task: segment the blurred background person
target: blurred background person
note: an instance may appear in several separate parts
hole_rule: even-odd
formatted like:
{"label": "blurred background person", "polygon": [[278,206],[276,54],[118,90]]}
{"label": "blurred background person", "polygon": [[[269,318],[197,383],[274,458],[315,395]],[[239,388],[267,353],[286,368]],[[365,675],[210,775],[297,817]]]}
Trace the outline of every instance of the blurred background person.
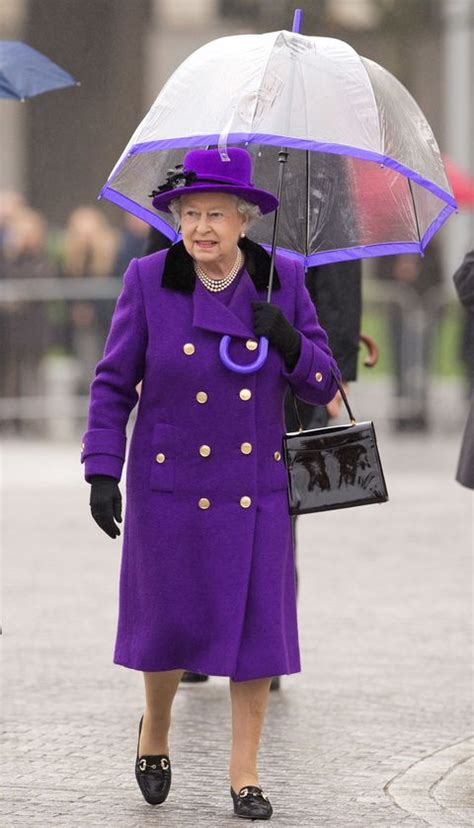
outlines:
{"label": "blurred background person", "polygon": [[[5,259],[6,235],[16,212],[25,206],[24,197],[18,192],[3,189],[0,193],[0,279],[5,279],[8,277]],[[10,316],[6,303],[0,303],[0,352],[2,356],[0,360],[0,393],[2,397],[7,396],[6,386],[8,373],[7,366],[10,347],[8,336],[8,324]]]}
{"label": "blurred background person", "polygon": [[[457,468],[456,479],[460,484],[474,490],[474,395],[472,391],[474,384],[473,380],[474,366],[471,353],[470,365],[471,401],[469,414],[465,429]],[[474,325],[474,248],[466,254],[462,264],[453,276],[454,284],[461,302],[469,315],[469,319],[472,333]]]}
{"label": "blurred background person", "polygon": [[[66,277],[93,278],[111,277],[116,275],[116,261],[119,248],[119,233],[111,225],[101,210],[93,206],[80,206],[71,213],[64,233],[63,262],[63,272]],[[70,346],[80,365],[80,373],[78,393],[87,395],[93,376],[95,366],[103,351],[106,337],[115,303],[113,299],[99,300],[73,301],[70,307]]]}
{"label": "blurred background person", "polygon": [[8,227],[16,215],[22,208],[26,207],[25,200],[22,194],[16,191],[4,190],[0,192],[0,256],[3,255],[5,240],[5,236]]}
{"label": "blurred background person", "polygon": [[[47,308],[43,302],[19,300],[5,303],[2,312],[2,361],[1,378],[2,396],[8,398],[39,397],[42,391],[41,384],[40,366],[50,341]],[[3,226],[0,271],[2,279],[15,280],[37,278],[55,278],[58,274],[57,264],[49,257],[46,247],[47,231],[46,221],[39,212],[26,207],[21,207],[19,201]],[[10,422],[10,428],[15,432],[23,431],[20,419],[14,418]],[[36,430],[38,430],[40,421],[36,421]]]}
{"label": "blurred background person", "polygon": [[454,277],[454,281],[462,307],[463,312],[459,336],[459,352],[460,360],[464,367],[465,375],[465,396],[468,401],[474,394],[474,308],[467,300],[464,291],[468,289],[468,284],[471,284],[471,301],[472,299],[472,280],[474,277],[465,275],[467,271],[472,274],[474,254],[472,250],[466,256],[463,264],[456,273]]}
{"label": "blurred background person", "polygon": [[132,258],[139,257],[144,255],[144,245],[149,233],[150,225],[131,213],[125,212],[124,214],[119,247],[115,264],[115,272],[120,278],[125,271]]}
{"label": "blurred background person", "polygon": [[438,240],[432,239],[426,249],[423,258],[417,254],[405,254],[394,256],[385,256],[374,260],[377,278],[393,283],[394,291],[387,295],[387,319],[389,331],[396,406],[392,425],[396,431],[410,431],[423,432],[429,429],[428,397],[436,330],[441,320],[441,303],[443,281]]}
{"label": "blurred background person", "polygon": [[[316,309],[319,321],[327,333],[330,346],[342,376],[344,390],[348,393],[348,383],[356,380],[361,327],[362,289],[362,263],[360,259],[344,262],[316,266],[308,269],[305,282]],[[299,418],[304,429],[323,428],[339,415],[342,399],[339,391],[335,397],[327,406],[314,406],[295,398]],[[287,431],[297,431],[299,427],[291,392],[287,392],[285,399],[285,422]],[[297,562],[297,516],[292,516],[295,557]],[[280,677],[273,677],[271,690],[280,689]],[[296,566],[295,575],[298,589],[298,570]]]}

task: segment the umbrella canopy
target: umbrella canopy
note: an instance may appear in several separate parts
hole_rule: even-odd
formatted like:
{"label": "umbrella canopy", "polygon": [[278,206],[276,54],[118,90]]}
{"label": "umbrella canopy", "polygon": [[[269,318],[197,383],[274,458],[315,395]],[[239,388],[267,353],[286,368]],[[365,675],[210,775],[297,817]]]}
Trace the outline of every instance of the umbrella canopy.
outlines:
{"label": "umbrella canopy", "polygon": [[44,55],[26,44],[18,41],[1,40],[0,45],[0,98],[7,98],[21,100],[35,96],[48,91],[78,84],[74,78]]}
{"label": "umbrella canopy", "polygon": [[[196,51],[176,70],[129,141],[100,194],[158,228],[173,241],[179,239],[171,217],[154,209],[148,194],[166,179],[167,169],[179,163],[188,148],[232,145],[245,147],[254,155],[254,184],[276,193],[278,176],[278,149],[285,146],[289,150],[280,215],[278,250],[300,256],[306,265],[356,258],[404,252],[422,252],[432,235],[456,208],[437,143],[425,117],[408,91],[386,69],[356,53],[349,45],[337,39],[306,36],[295,32],[280,31],[258,35],[240,35],[214,40]],[[252,227],[253,239],[262,244],[271,246],[273,219],[268,216]]]}

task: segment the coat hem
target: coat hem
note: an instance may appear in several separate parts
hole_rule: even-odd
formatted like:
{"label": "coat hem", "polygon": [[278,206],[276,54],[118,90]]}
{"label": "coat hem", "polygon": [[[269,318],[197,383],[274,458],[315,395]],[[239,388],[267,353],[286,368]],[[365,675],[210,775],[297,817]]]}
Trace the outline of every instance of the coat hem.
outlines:
{"label": "coat hem", "polygon": [[162,672],[180,669],[199,674],[217,677],[227,677],[237,682],[253,680],[261,678],[272,678],[276,676],[292,675],[301,672],[301,667],[299,664],[298,668],[282,670],[279,668],[272,672],[266,671],[250,675],[243,676],[236,674],[232,675],[229,671],[224,672],[220,670],[207,670],[202,667],[198,669],[195,665],[187,662],[186,665],[173,663],[165,666],[161,665],[151,667],[148,665],[145,667],[129,663],[126,658],[114,657],[112,662],[116,665],[143,672]]}

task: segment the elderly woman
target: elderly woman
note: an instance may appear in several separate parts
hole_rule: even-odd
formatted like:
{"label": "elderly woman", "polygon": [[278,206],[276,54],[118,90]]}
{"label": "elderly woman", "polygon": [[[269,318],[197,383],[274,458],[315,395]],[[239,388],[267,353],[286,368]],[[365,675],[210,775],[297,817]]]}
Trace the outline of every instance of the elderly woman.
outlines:
{"label": "elderly woman", "polygon": [[[277,198],[251,184],[251,156],[243,149],[231,148],[224,162],[217,150],[192,150],[184,157],[184,174],[177,187],[163,185],[153,202],[157,209],[176,213],[183,239],[171,248],[130,262],[114,314],[104,353],[92,384],[88,427],[81,450],[86,480],[91,483],[91,512],[98,525],[113,538],[120,534],[121,500],[119,486],[126,450],[126,424],[138,398],[136,386],[142,382],[138,411],[128,454],[126,487],[127,499],[121,568],[119,611],[114,663],[144,672],[145,708],[139,726],[135,774],[143,796],[149,804],[163,803],[170,791],[171,769],[168,739],[173,698],[184,670],[229,678],[232,716],[232,739],[229,773],[234,812],[241,817],[269,819],[273,810],[258,781],[257,754],[272,676],[300,672],[292,536],[287,497],[287,474],[282,456],[283,400],[288,383],[298,397],[310,403],[325,405],[338,391],[331,370],[338,370],[304,283],[303,267],[291,259],[277,256],[273,304],[265,302],[270,260],[265,250],[245,237],[250,220],[277,207]],[[269,354],[261,370],[243,374],[227,369],[219,357],[221,335],[231,335],[230,357],[241,364],[253,363],[260,334],[269,338]]]}

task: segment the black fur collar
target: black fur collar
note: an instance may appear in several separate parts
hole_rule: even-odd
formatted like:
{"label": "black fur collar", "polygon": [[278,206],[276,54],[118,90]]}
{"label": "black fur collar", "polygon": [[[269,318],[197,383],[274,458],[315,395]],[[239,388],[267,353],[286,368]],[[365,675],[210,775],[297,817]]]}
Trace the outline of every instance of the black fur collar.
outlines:
{"label": "black fur collar", "polygon": [[[162,287],[191,294],[194,290],[196,277],[194,270],[192,257],[187,252],[182,241],[171,246],[167,254],[162,279]],[[260,245],[245,237],[239,240],[239,246],[245,254],[247,270],[258,290],[263,290],[267,289],[270,269],[270,256]],[[273,281],[273,290],[281,288],[279,277],[275,266]]]}

